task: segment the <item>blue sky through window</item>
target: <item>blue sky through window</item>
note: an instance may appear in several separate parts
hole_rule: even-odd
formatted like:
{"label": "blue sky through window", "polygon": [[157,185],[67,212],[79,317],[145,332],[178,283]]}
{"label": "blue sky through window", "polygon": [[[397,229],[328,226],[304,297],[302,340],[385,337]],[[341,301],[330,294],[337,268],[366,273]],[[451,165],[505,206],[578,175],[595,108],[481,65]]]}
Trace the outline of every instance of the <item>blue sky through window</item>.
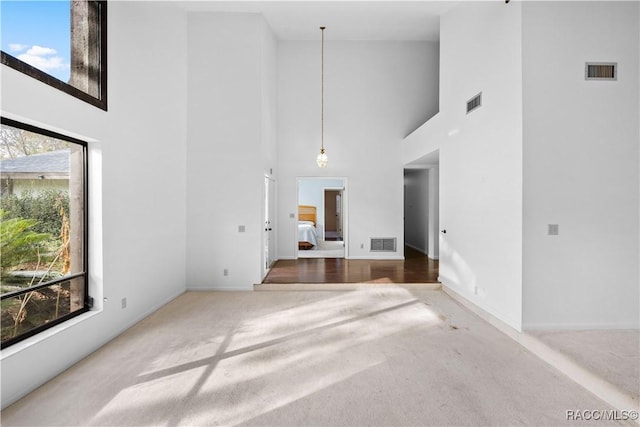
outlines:
{"label": "blue sky through window", "polygon": [[41,1],[19,0],[15,1],[0,0],[0,30],[1,50],[65,82],[69,80],[70,70],[70,1]]}

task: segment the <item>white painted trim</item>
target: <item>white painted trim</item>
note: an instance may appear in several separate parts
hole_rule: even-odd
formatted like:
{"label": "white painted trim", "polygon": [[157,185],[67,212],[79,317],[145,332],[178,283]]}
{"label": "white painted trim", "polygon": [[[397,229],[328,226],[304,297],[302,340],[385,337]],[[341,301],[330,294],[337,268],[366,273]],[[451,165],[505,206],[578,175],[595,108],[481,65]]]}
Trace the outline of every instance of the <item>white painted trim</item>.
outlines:
{"label": "white painted trim", "polygon": [[213,291],[253,291],[253,284],[249,285],[245,285],[240,287],[226,286],[222,286],[200,287],[186,287],[186,291],[200,292]]}
{"label": "white painted trim", "polygon": [[74,326],[102,313],[103,309],[91,310],[43,331],[24,340],[10,346],[4,349],[0,352],[0,361],[10,358],[31,347],[37,345],[53,336],[58,334],[67,329],[74,327]]}
{"label": "white painted trim", "polygon": [[[293,284],[266,284],[254,285],[254,291],[351,291],[366,288],[378,287],[377,288],[389,287],[390,283],[297,283]],[[409,288],[417,288],[429,290],[440,290],[442,286],[438,283],[416,283],[414,284],[393,284],[398,287]]]}
{"label": "white painted trim", "polygon": [[[550,347],[537,338],[525,332],[518,331],[506,323],[467,299],[443,284],[442,290],[482,319],[493,326],[528,350],[548,364],[557,369],[578,384],[618,410],[640,410],[640,403],[630,395],[609,382],[579,365],[571,358]],[[636,424],[640,424],[636,419]]]}
{"label": "white painted trim", "polygon": [[[522,346],[550,365],[562,372],[575,382],[618,410],[622,410],[626,411],[633,410],[640,411],[640,403],[629,394],[624,392],[616,386],[581,366],[576,363],[573,359],[550,347],[532,335],[525,333],[520,333],[517,340]],[[637,419],[634,423],[640,425]]]}
{"label": "white painted trim", "polygon": [[401,256],[397,255],[399,256],[383,256],[379,257],[369,256],[352,256],[348,257],[348,259],[357,260],[405,260],[404,256]]}
{"label": "white painted trim", "polygon": [[443,290],[456,299],[460,300],[461,303],[466,306],[480,316],[484,318],[482,314],[479,313],[475,310],[481,310],[482,313],[486,313],[498,319],[510,328],[516,331],[521,331],[521,324],[519,329],[513,325],[518,325],[520,323],[515,319],[507,319],[493,308],[481,302],[468,297],[449,284],[455,281],[450,280],[445,276],[439,275],[438,279],[443,285]]}
{"label": "white painted trim", "polygon": [[559,323],[529,323],[523,324],[523,330],[530,330],[528,331],[538,330],[542,331],[549,330],[601,330],[624,329],[639,330],[639,325],[635,323],[622,322],[618,323]]}
{"label": "white painted trim", "polygon": [[438,280],[442,283],[442,290],[448,295],[482,319],[510,337],[518,341],[517,336],[520,332],[499,317],[473,302],[460,294],[444,283],[439,276]]}

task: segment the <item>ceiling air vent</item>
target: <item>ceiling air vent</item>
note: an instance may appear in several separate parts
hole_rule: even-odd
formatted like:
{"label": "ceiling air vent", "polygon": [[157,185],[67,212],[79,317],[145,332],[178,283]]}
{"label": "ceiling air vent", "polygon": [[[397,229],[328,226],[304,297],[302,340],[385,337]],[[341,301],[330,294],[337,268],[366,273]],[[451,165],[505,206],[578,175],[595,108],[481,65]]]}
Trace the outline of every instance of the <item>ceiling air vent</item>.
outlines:
{"label": "ceiling air vent", "polygon": [[466,110],[467,114],[481,106],[481,102],[482,92],[481,92],[469,100],[467,101]]}
{"label": "ceiling air vent", "polygon": [[373,252],[396,252],[396,238],[371,238],[371,242],[370,251]]}
{"label": "ceiling air vent", "polygon": [[617,63],[591,63],[587,62],[585,65],[585,80],[617,80]]}

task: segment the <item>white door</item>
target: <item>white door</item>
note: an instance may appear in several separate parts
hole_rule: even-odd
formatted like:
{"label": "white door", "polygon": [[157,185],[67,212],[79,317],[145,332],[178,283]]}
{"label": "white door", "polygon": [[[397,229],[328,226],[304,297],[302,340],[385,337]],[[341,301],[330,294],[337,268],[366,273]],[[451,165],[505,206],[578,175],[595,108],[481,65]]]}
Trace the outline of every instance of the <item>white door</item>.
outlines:
{"label": "white door", "polygon": [[269,177],[265,177],[264,188],[264,221],[263,242],[264,248],[263,263],[263,277],[264,277],[275,260],[275,226],[274,222],[275,214],[275,181]]}

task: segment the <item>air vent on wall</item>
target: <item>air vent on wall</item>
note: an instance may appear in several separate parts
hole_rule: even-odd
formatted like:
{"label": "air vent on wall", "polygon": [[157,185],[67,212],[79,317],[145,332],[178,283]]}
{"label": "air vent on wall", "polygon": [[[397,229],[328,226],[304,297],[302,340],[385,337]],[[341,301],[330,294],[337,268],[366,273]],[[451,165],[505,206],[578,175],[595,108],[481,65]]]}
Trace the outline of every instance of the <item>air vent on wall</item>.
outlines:
{"label": "air vent on wall", "polygon": [[466,106],[466,110],[467,114],[481,106],[481,102],[482,92],[481,92],[469,100],[467,102]]}
{"label": "air vent on wall", "polygon": [[590,63],[588,61],[585,65],[585,80],[617,80],[617,63]]}
{"label": "air vent on wall", "polygon": [[396,238],[371,238],[371,242],[370,251],[375,252],[396,252]]}

